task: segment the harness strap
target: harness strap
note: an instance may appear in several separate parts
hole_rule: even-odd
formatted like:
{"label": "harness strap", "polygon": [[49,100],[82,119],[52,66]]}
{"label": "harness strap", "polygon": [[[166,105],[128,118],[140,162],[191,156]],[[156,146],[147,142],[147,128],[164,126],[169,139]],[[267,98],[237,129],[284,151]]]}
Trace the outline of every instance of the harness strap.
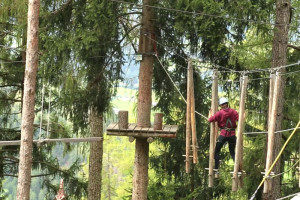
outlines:
{"label": "harness strap", "polygon": [[[220,127],[221,130],[226,130],[226,134],[227,136],[227,132],[230,131],[234,131],[235,129],[236,128],[232,128],[232,123],[230,118],[227,118],[225,127]],[[230,124],[231,128],[228,127],[228,122]]]}

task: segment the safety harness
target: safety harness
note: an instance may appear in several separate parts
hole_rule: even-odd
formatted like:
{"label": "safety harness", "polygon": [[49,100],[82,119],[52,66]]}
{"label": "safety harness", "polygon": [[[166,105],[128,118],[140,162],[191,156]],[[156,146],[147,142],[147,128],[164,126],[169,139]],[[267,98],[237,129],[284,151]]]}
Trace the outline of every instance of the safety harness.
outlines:
{"label": "safety harness", "polygon": [[[236,129],[231,127],[233,127],[232,124],[231,119],[229,118],[227,118],[225,127],[220,127],[221,130],[226,130],[226,134],[227,136],[227,132],[232,131],[233,131]],[[229,123],[231,128],[228,127],[228,123]]]}

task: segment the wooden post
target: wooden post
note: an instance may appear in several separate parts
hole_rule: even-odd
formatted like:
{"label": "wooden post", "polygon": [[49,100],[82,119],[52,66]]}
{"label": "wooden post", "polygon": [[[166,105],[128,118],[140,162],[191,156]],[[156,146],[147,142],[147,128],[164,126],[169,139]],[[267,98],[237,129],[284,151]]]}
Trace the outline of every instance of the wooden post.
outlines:
{"label": "wooden post", "polygon": [[21,131],[21,143],[20,147],[18,177],[17,192],[16,199],[21,200],[30,200],[31,173],[32,169],[32,158],[33,144],[32,146],[34,129],[33,125],[35,113],[34,112],[35,103],[36,79],[37,72],[38,66],[39,55],[38,50],[39,22],[40,4],[40,0],[28,0],[28,12],[27,35],[26,64],[25,66],[24,81],[24,92],[22,98],[22,108]]}
{"label": "wooden post", "polygon": [[[210,140],[209,159],[209,187],[213,187],[214,185],[214,170],[213,172],[214,166],[214,153],[216,141],[216,137],[217,133],[215,131],[217,130],[216,125],[216,123],[210,123]],[[212,93],[211,106],[211,114],[214,115],[217,111],[218,92],[218,91],[217,70],[214,70],[213,73]]]}
{"label": "wooden post", "polygon": [[119,121],[119,129],[128,129],[128,111],[119,111],[118,115]]}
{"label": "wooden post", "polygon": [[[238,126],[237,131],[237,140],[235,156],[235,160],[233,176],[232,191],[235,192],[237,191],[239,179],[238,172],[240,172],[242,173],[241,164],[240,166],[242,159],[242,151],[243,145],[242,147],[243,141],[244,121],[245,106],[246,96],[247,86],[248,78],[247,76],[243,76],[242,81],[241,93],[240,97],[239,112]],[[242,174],[241,175],[242,178]]]}
{"label": "wooden post", "polygon": [[[268,131],[268,137],[267,154],[266,163],[265,176],[266,176],[270,175],[267,173],[269,170],[272,164],[273,160],[273,153],[274,145],[275,131],[276,121],[278,105],[278,98],[280,87],[281,81],[281,77],[280,72],[276,72],[276,76],[274,88],[274,93],[273,97],[272,110],[270,119],[270,123]],[[271,187],[271,180],[268,178],[267,178],[264,184],[264,186],[263,193],[267,193],[270,191]]]}
{"label": "wooden post", "polygon": [[191,137],[191,115],[190,96],[190,76],[191,72],[190,67],[190,61],[188,65],[187,78],[187,98],[186,115],[186,161],[186,173],[190,173],[190,158],[189,160],[190,155]]}
{"label": "wooden post", "polygon": [[190,75],[189,79],[190,83],[190,96],[191,116],[191,120],[192,138],[193,156],[193,163],[196,164],[198,160],[198,157],[197,152],[198,154],[197,147],[197,141],[196,126],[195,111],[195,107],[194,90],[193,72],[192,62],[193,61],[189,60],[189,65],[188,69],[190,70]]}
{"label": "wooden post", "polygon": [[[143,3],[141,22],[140,36],[139,45],[139,49],[143,49],[143,58],[140,62],[139,79],[138,99],[137,108],[137,126],[144,128],[150,128],[151,124],[150,118],[151,116],[152,94],[153,63],[154,65],[153,45],[149,45],[149,36],[155,32],[154,17],[154,11],[150,6],[156,1],[150,0],[144,0]],[[135,156],[133,178],[132,200],[146,200],[147,198],[148,177],[149,153],[149,144],[146,138],[136,138],[135,151]]]}
{"label": "wooden post", "polygon": [[154,122],[153,129],[156,130],[162,130],[163,115],[163,113],[155,113],[154,118]]}
{"label": "wooden post", "polygon": [[268,125],[268,129],[269,131],[270,120],[271,116],[273,99],[274,91],[275,75],[276,74],[270,74],[270,79],[269,94],[269,101],[268,116],[268,122],[267,127]]}

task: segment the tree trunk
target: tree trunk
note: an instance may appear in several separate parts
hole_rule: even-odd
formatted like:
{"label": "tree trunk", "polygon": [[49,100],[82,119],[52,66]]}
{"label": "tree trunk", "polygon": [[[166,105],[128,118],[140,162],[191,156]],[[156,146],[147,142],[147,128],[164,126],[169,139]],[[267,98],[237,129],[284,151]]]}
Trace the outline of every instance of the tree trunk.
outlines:
{"label": "tree trunk", "polygon": [[38,63],[38,39],[39,17],[39,10],[40,4],[39,0],[29,0],[28,9],[28,18],[27,39],[26,62],[25,72],[24,87],[24,91],[22,112],[21,133],[20,155],[19,168],[18,182],[17,189],[17,200],[29,200],[30,198],[31,170],[32,164],[32,155],[33,133],[34,129],[33,125],[34,119],[35,93],[36,82],[36,78]]}
{"label": "tree trunk", "polygon": [[[102,170],[103,145],[103,140],[96,142],[91,142],[90,145],[89,169],[88,190],[88,200],[100,200],[101,198],[101,184],[102,178],[101,174]],[[91,107],[90,114],[90,125],[91,137],[103,137],[103,116],[99,115],[97,110],[92,108]]]}
{"label": "tree trunk", "polygon": [[[272,68],[286,65],[287,59],[288,31],[289,33],[290,8],[291,10],[290,0],[276,0],[276,23],[274,31],[274,35],[272,53]],[[283,76],[281,84],[279,91],[278,102],[278,107],[275,132],[282,129],[283,112],[284,102],[284,93],[285,81]],[[268,200],[275,199],[280,197],[280,176],[273,179],[272,190],[268,193],[262,196],[263,198]],[[276,133],[275,135],[273,159],[276,158],[281,148],[281,137],[282,137],[281,133]],[[280,172],[280,158],[274,168],[275,175]],[[285,72],[285,68],[281,69],[282,74]]]}
{"label": "tree trunk", "polygon": [[[139,51],[143,54],[143,58],[140,63],[139,82],[138,102],[137,115],[137,125],[140,127],[150,127],[151,123],[150,122],[151,109],[152,97],[152,87],[153,65],[154,60],[153,53],[153,49],[151,37],[154,32],[154,26],[153,22],[154,18],[153,12],[151,7],[144,6],[143,9],[142,20],[142,24],[140,34],[139,47]],[[149,148],[149,144],[146,138],[136,138],[135,155],[134,170],[133,181],[133,185],[132,200],[147,200],[148,173]],[[144,0],[143,5],[150,5],[155,1],[151,0]]]}

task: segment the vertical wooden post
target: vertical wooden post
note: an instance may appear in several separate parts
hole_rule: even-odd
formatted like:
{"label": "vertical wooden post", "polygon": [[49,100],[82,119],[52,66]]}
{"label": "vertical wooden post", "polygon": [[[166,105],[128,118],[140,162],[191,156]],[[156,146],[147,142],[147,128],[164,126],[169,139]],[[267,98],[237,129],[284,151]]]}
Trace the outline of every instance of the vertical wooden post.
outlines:
{"label": "vertical wooden post", "polygon": [[[281,80],[281,76],[279,72],[276,72],[276,76],[274,88],[274,93],[273,97],[272,110],[270,119],[270,123],[268,133],[268,137],[267,154],[266,163],[265,176],[268,176],[267,172],[268,172],[272,164],[273,160],[273,154],[274,144],[275,132],[276,120],[278,105],[278,97],[280,88]],[[271,185],[271,180],[268,178],[267,178],[264,184],[264,186],[263,193],[267,193],[270,191]]]}
{"label": "vertical wooden post", "polygon": [[269,131],[270,120],[271,116],[273,99],[274,91],[275,75],[276,74],[270,74],[270,79],[269,94],[269,101],[268,116],[268,122],[267,127],[268,125],[268,129]]}
{"label": "vertical wooden post", "polygon": [[119,124],[119,129],[128,129],[128,111],[119,111],[118,115],[119,121],[118,126]]}
{"label": "vertical wooden post", "polygon": [[34,114],[35,99],[36,81],[36,77],[38,66],[39,55],[38,50],[39,21],[40,5],[40,0],[29,0],[28,3],[27,43],[26,56],[26,63],[24,77],[24,92],[22,98],[22,109],[21,130],[20,157],[19,163],[17,191],[16,199],[21,200],[30,200],[31,173],[32,169],[32,161],[33,141],[34,125],[33,127],[35,112]]}
{"label": "vertical wooden post", "polygon": [[[137,127],[150,128],[151,124],[150,118],[151,114],[152,96],[152,86],[153,70],[154,58],[153,54],[149,54],[153,52],[153,45],[149,45],[149,37],[152,32],[153,34],[155,30],[154,21],[154,10],[150,7],[156,0],[144,0],[143,3],[141,23],[139,46],[139,49],[143,49],[143,57],[141,63],[140,61],[139,79],[138,102],[137,107]],[[149,151],[149,144],[145,138],[136,138],[135,151],[135,156],[133,178],[132,200],[146,200],[147,198],[148,177]]]}
{"label": "vertical wooden post", "polygon": [[[210,140],[209,159],[209,187],[213,187],[214,185],[214,170],[213,172],[214,166],[214,153],[216,141],[216,138],[217,132],[214,131],[218,130],[216,128],[217,124],[215,123],[210,123]],[[213,115],[215,114],[217,110],[218,92],[218,91],[217,70],[214,70],[213,73],[212,93],[211,106],[211,114]]]}
{"label": "vertical wooden post", "polygon": [[233,176],[232,191],[235,192],[237,191],[239,179],[238,174],[239,170],[242,174],[241,164],[242,158],[242,151],[243,145],[242,147],[243,141],[244,121],[245,106],[248,78],[247,76],[243,76],[242,81],[241,93],[240,98],[239,111],[239,115],[237,133],[237,140],[235,156],[235,160]]}
{"label": "vertical wooden post", "polygon": [[197,152],[198,154],[197,145],[197,141],[196,126],[195,111],[195,107],[194,90],[193,72],[193,69],[192,62],[190,59],[189,62],[190,78],[189,76],[190,84],[190,97],[191,115],[191,121],[192,137],[193,155],[193,163],[196,164],[198,160],[198,157]]}
{"label": "vertical wooden post", "polygon": [[163,115],[163,113],[155,113],[154,118],[154,122],[153,129],[156,130],[162,130]]}
{"label": "vertical wooden post", "polygon": [[190,67],[191,69],[190,63],[190,61],[188,65],[187,78],[187,98],[186,115],[186,173],[190,173],[190,158],[189,160],[190,153],[191,135],[191,115],[190,96],[190,76],[191,72]]}

